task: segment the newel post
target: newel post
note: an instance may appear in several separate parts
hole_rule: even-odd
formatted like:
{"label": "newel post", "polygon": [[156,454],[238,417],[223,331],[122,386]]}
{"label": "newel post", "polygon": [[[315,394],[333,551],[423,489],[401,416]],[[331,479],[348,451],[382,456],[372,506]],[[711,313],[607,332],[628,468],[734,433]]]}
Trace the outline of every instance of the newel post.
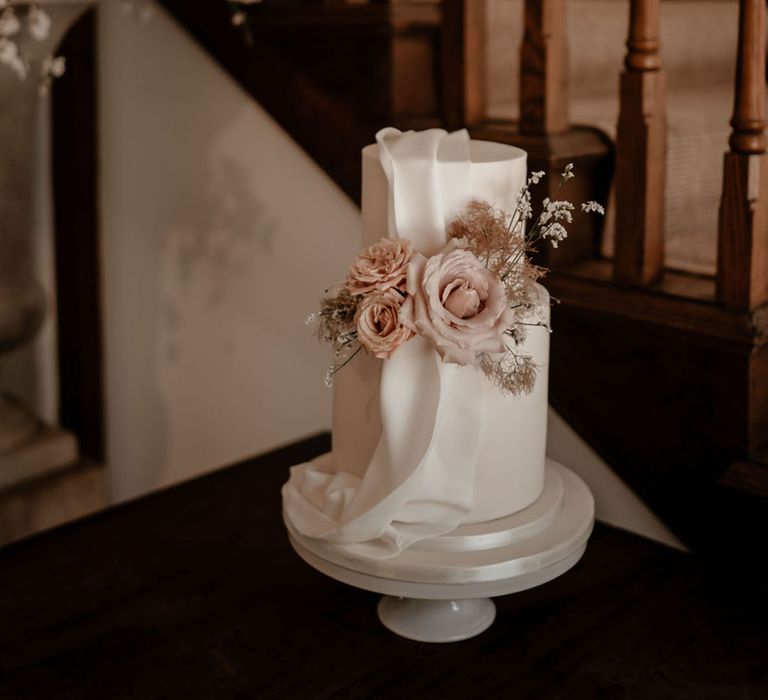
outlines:
{"label": "newel post", "polygon": [[620,77],[620,111],[617,133],[616,176],[616,229],[614,275],[618,282],[644,286],[655,282],[662,274],[664,258],[664,212],[666,168],[666,81],[659,50],[660,0],[631,0],[625,68]]}
{"label": "newel post", "polygon": [[739,14],[739,32],[734,107],[731,122],[730,151],[724,155],[723,185],[719,223],[717,277],[717,297],[727,306],[746,309],[752,309],[768,301],[768,215],[767,208],[768,163],[766,159],[765,110],[765,0],[741,0]]}
{"label": "newel post", "polygon": [[524,14],[524,33],[521,49],[520,72],[520,133],[534,135],[564,133],[569,127],[568,71],[565,0],[526,0]]}

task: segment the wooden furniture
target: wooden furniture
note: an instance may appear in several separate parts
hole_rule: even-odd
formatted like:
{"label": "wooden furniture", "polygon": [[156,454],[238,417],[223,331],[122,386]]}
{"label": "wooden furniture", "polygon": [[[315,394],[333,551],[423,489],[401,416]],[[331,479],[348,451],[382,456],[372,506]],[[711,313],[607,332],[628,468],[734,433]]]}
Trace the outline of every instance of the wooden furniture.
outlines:
{"label": "wooden furniture", "polygon": [[57,294],[57,327],[61,423],[77,435],[81,454],[90,460],[103,461],[105,456],[100,262],[98,164],[98,132],[96,46],[96,15],[93,9],[83,15],[66,36],[59,51],[66,57],[69,69],[52,87],[52,160],[54,199],[55,255]]}
{"label": "wooden furniture", "polygon": [[664,215],[666,147],[666,129],[665,80],[660,54],[659,24],[660,0],[632,0],[625,69],[621,76],[621,101],[617,140],[616,177],[616,234],[614,260],[614,275],[618,282],[645,286],[658,280],[663,273],[664,255]]}
{"label": "wooden furniture", "polygon": [[724,177],[719,226],[717,285],[718,297],[727,306],[743,309],[754,309],[768,302],[768,221],[766,209],[768,205],[765,118],[765,3],[755,0],[745,0],[740,7],[740,27],[733,117],[731,123],[733,130],[729,143],[731,151],[724,156]]}
{"label": "wooden furniture", "polygon": [[498,616],[492,628],[475,639],[455,644],[428,645],[407,641],[386,631],[376,619],[376,596],[335,582],[311,570],[291,551],[282,522],[279,490],[289,466],[329,449],[327,434],[121,506],[41,536],[0,549],[0,616],[0,696],[5,700],[44,698],[112,699],[131,698],[442,698],[500,697],[541,698],[691,698],[711,700],[768,696],[768,629],[764,595],[751,594],[750,585],[764,590],[765,577],[752,578],[743,569],[707,571],[695,558],[607,526],[598,526],[580,563],[564,576],[538,588],[497,599]]}
{"label": "wooden furniture", "polygon": [[[664,269],[664,220],[666,137],[665,79],[660,56],[660,0],[633,0],[629,3],[627,53],[621,81],[615,185],[616,229],[614,260],[602,259],[593,240],[577,228],[561,255],[544,259],[552,269],[547,285],[561,304],[554,307],[550,394],[553,405],[655,509],[688,545],[721,558],[737,558],[761,541],[768,523],[768,509],[755,495],[768,493],[768,468],[764,464],[768,438],[768,354],[765,343],[768,272],[765,167],[765,2],[744,0],[738,4],[739,32],[733,134],[725,162],[717,279]],[[574,160],[580,176],[590,181],[610,180],[610,168],[588,165],[606,162],[595,143],[571,149],[580,132],[567,124],[567,91],[563,86],[565,46],[565,4],[556,0],[525,0],[525,37],[521,53],[520,124],[501,124],[481,120],[468,124],[473,134],[522,146],[531,153],[531,165],[555,174],[566,160]],[[548,146],[549,160],[540,161],[534,134]],[[569,200],[588,199],[583,193],[567,192]],[[588,197],[607,202],[605,195]]]}
{"label": "wooden furniture", "polygon": [[[568,56],[565,0],[528,0],[524,7],[524,30],[519,62],[520,92],[519,96],[520,118],[518,123],[489,119],[483,115],[453,126],[468,126],[474,138],[510,143],[527,150],[529,170],[544,170],[550,176],[534,189],[534,206],[545,197],[553,199],[567,197],[576,201],[607,201],[613,168],[613,154],[609,139],[597,129],[571,125],[569,117],[568,90]],[[537,263],[556,269],[592,259],[599,255],[602,221],[589,217],[581,217],[570,228],[568,245],[556,249],[544,247],[537,252]],[[558,191],[558,175],[571,161],[576,164],[580,177],[570,184],[566,193]],[[476,22],[463,33],[465,46],[472,45],[470,30]],[[451,76],[443,75],[443,81],[448,84]],[[477,110],[467,110],[467,114],[476,114]]]}

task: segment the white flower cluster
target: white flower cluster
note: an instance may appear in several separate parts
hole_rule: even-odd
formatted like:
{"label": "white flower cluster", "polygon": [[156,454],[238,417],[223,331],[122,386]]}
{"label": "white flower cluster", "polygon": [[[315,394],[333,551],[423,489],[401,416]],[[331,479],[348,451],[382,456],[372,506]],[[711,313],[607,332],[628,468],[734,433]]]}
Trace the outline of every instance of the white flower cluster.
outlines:
{"label": "white flower cluster", "polygon": [[587,213],[594,212],[603,215],[605,214],[605,210],[602,205],[594,201],[590,201],[581,204],[581,208],[583,212]]}
{"label": "white flower cluster", "polygon": [[41,96],[48,96],[53,79],[60,77],[64,74],[66,67],[66,59],[62,56],[53,57],[48,55],[44,60],[41,66],[39,92]]}
{"label": "white flower cluster", "polygon": [[21,80],[27,76],[27,65],[19,54],[18,47],[13,37],[19,33],[22,28],[21,23],[13,7],[10,5],[9,0],[0,0],[0,9],[2,9],[2,14],[0,14],[0,63],[4,64],[13,70]]}
{"label": "white flower cluster", "polygon": [[[16,0],[0,0],[0,62],[15,72],[19,79],[23,80],[28,76],[30,64],[20,53],[17,43],[17,39],[25,30],[32,39],[39,42],[45,41],[49,37],[52,24],[50,17],[44,10],[34,4],[30,5],[24,17],[23,23],[17,8],[21,4]],[[63,58],[50,56],[44,60],[40,68],[40,76],[41,80],[40,89],[42,95],[47,93],[52,79],[60,76],[64,73],[65,65]]]}
{"label": "white flower cluster", "polygon": [[551,221],[564,221],[568,223],[572,223],[572,213],[574,206],[570,201],[560,200],[551,201],[549,198],[545,198],[542,203],[542,212],[540,220],[541,224],[547,224]]}
{"label": "white flower cluster", "polygon": [[[525,236],[530,250],[534,250],[533,246],[540,240],[549,240],[554,248],[558,247],[559,242],[567,238],[567,230],[565,225],[573,223],[573,214],[575,207],[571,202],[563,200],[551,200],[548,196],[542,200],[541,211]],[[535,171],[530,174],[526,184],[522,187],[517,206],[508,226],[509,230],[526,219],[532,218],[531,194],[528,187],[533,184],[538,184],[545,175],[544,171]],[[561,189],[569,180],[575,177],[573,163],[568,163],[561,173],[557,189]],[[595,201],[590,201],[581,204],[581,210],[586,213],[605,213],[604,207]]]}
{"label": "white flower cluster", "polygon": [[549,239],[553,247],[557,248],[559,242],[567,238],[567,231],[563,225],[554,221],[543,229],[542,236],[544,238]]}
{"label": "white flower cluster", "polygon": [[[515,212],[511,220],[517,224],[524,220],[532,218],[532,213],[531,193],[526,185],[521,191]],[[512,228],[512,222],[510,222],[510,228]]]}
{"label": "white flower cluster", "polygon": [[48,38],[52,24],[50,17],[45,11],[36,6],[32,6],[29,11],[27,19],[28,30],[33,39],[37,41],[42,41]]}

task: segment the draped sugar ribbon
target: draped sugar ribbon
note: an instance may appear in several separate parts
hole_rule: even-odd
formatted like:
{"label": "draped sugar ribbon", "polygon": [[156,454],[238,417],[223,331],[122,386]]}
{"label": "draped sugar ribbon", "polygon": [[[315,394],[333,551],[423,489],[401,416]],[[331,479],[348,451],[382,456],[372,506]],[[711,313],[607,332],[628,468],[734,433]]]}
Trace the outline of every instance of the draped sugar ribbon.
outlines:
{"label": "draped sugar ribbon", "polygon": [[[482,413],[473,368],[443,363],[432,347],[420,336],[415,336],[383,363],[380,384],[381,437],[363,479],[343,471],[343,464],[325,468],[311,463],[295,466],[283,491],[284,509],[293,526],[303,535],[346,545],[350,551],[381,558],[394,556],[414,542],[454,530],[473,506],[473,495]],[[402,133],[392,128],[378,132],[379,158],[390,185],[389,237],[410,239],[415,250],[431,256],[446,244],[446,225],[470,199],[469,136],[465,130],[448,134],[441,129]]]}

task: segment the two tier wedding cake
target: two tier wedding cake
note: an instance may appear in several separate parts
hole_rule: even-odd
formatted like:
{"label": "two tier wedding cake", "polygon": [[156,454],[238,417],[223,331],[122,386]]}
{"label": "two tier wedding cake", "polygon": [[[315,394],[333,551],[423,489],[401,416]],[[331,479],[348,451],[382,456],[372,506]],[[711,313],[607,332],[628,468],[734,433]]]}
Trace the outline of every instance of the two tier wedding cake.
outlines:
{"label": "two tier wedding cake", "polygon": [[[499,519],[528,507],[540,496],[544,484],[549,340],[549,295],[536,281],[542,272],[528,259],[532,244],[562,241],[573,207],[567,202],[544,201],[541,216],[532,222],[529,186],[544,173],[527,174],[525,151],[507,145],[471,140],[465,130],[449,133],[439,129],[403,133],[391,128],[377,133],[377,143],[363,149],[362,251],[350,267],[347,279],[327,292],[315,317],[320,336],[334,345],[336,359],[328,375],[333,384],[332,452],[314,461],[293,467],[283,490],[284,513],[290,527],[305,537],[323,540],[370,558],[393,558],[417,541],[443,535],[462,525]],[[599,209],[593,202],[581,206],[587,211]],[[573,176],[569,165],[561,178]]]}

